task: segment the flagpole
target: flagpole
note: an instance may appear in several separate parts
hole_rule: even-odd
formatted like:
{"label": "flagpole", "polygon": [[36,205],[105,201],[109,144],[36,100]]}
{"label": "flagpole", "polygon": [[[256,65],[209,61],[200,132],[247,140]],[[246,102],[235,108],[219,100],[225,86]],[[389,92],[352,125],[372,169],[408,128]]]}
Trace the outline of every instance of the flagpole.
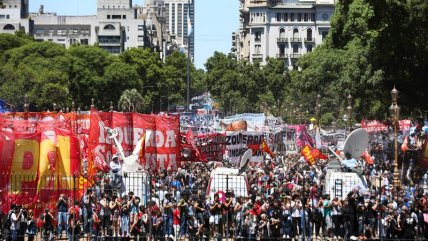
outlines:
{"label": "flagpole", "polygon": [[[187,62],[187,110],[190,111],[190,58],[191,48],[190,37],[191,33],[189,33],[190,30],[188,25],[187,32],[188,51]],[[188,16],[186,16],[190,19],[190,0],[188,0]],[[187,20],[190,21],[192,21],[191,20]]]}

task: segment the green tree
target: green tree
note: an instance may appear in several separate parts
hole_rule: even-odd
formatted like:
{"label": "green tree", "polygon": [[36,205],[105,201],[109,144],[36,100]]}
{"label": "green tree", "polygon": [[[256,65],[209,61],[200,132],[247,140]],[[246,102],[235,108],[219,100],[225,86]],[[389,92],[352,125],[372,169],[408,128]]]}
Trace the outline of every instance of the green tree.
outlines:
{"label": "green tree", "polygon": [[128,89],[124,91],[123,92],[118,102],[119,109],[122,111],[133,112],[143,112],[147,109],[148,105],[145,103],[147,103],[144,97],[135,89]]}

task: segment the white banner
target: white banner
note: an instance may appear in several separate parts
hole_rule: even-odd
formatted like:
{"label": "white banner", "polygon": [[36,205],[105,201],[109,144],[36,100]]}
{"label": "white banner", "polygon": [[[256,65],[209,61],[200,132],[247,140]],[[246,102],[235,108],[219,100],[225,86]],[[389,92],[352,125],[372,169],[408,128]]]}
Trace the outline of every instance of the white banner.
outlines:
{"label": "white banner", "polygon": [[[261,146],[264,135],[262,132],[226,132],[226,139],[225,146],[226,144],[226,149],[224,157],[229,160],[229,162],[236,164],[240,162],[241,157],[249,148],[253,149],[253,156],[251,162],[263,162],[263,154],[261,150]],[[254,150],[256,146],[259,149]]]}
{"label": "white banner", "polygon": [[265,124],[266,117],[264,113],[257,114],[249,113],[245,113],[243,114],[239,114],[231,116],[226,117],[221,121],[225,124],[229,124],[235,121],[242,120],[247,122],[247,127],[248,127],[247,131],[262,131]]}

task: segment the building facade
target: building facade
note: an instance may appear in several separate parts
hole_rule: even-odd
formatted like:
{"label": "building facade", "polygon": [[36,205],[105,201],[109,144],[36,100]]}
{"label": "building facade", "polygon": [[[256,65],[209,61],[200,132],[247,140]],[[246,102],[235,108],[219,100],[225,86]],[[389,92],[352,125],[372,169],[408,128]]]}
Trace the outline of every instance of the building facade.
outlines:
{"label": "building facade", "polygon": [[0,0],[0,33],[14,33],[17,31],[30,32],[32,29],[32,21],[28,18],[29,12],[29,5],[28,0]]}
{"label": "building facade", "polygon": [[[85,16],[60,16],[55,13],[48,13],[44,11],[44,6],[40,6],[39,13],[29,13],[29,0],[0,0],[0,33],[15,33],[18,29],[34,36],[37,41],[50,41],[68,47],[74,44],[89,45],[97,45],[110,53],[117,54],[131,48],[137,48],[148,47],[159,53],[161,58],[168,54],[168,46],[171,51],[182,47],[187,51],[187,40],[188,32],[187,16],[188,12],[193,26],[194,23],[194,8],[193,2],[186,0],[148,0],[145,6],[133,5],[132,0],[97,0],[97,15]],[[193,51],[194,45],[194,37],[190,34],[190,43]]]}
{"label": "building facade", "polygon": [[264,63],[268,57],[272,57],[282,59],[286,65],[292,68],[301,56],[313,50],[317,45],[321,44],[328,33],[330,28],[330,19],[334,11],[335,0],[240,0],[240,23],[239,30],[232,34],[232,52],[238,60],[258,61]]}
{"label": "building facade", "polygon": [[165,54],[174,50],[178,49],[187,53],[190,46],[190,56],[194,56],[194,52],[195,46],[194,42],[195,18],[195,0],[148,0],[144,10],[154,26],[162,31],[165,39]]}

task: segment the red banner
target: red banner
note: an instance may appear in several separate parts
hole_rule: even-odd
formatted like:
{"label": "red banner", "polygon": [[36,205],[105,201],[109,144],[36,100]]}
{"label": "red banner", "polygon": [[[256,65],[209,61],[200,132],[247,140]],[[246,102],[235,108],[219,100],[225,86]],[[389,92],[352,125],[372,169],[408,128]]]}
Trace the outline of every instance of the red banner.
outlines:
{"label": "red banner", "polygon": [[101,169],[101,166],[108,164],[112,157],[118,151],[114,147],[113,140],[108,137],[106,128],[110,128],[117,131],[117,140],[122,146],[125,156],[129,155],[134,150],[137,143],[144,133],[146,135],[145,144],[144,157],[140,159],[140,163],[145,169],[156,170],[160,168],[170,168],[177,169],[180,165],[180,146],[179,121],[178,117],[159,116],[138,114],[134,113],[109,113],[91,112],[91,124],[89,142],[90,156],[91,160],[95,166],[102,164],[97,168]]}
{"label": "red banner", "polygon": [[179,168],[180,162],[179,117],[164,117],[131,113],[111,113],[94,112],[90,114],[64,113],[12,113],[0,115],[0,201],[2,210],[6,211],[11,203],[24,204],[38,212],[46,207],[53,208],[60,193],[79,200],[81,195],[89,186],[89,180],[81,175],[95,173],[94,157],[97,157],[107,165],[116,151],[107,135],[106,127],[115,129],[118,133],[117,138],[123,148],[126,156],[132,152],[141,136],[145,133],[145,150],[140,162],[144,168],[154,170],[161,168]]}
{"label": "red banner", "polygon": [[[388,126],[379,121],[375,120],[370,121],[366,120],[363,120],[361,123],[361,127],[369,133],[387,131],[388,127]],[[399,123],[399,129],[402,131],[406,131],[410,129],[411,125],[411,121],[409,120],[400,120]]]}
{"label": "red banner", "polygon": [[223,156],[225,148],[226,136],[224,133],[215,133],[211,134],[201,134],[196,136],[195,139],[195,144],[201,153],[205,156],[207,161],[222,162],[223,160]]}
{"label": "red banner", "polygon": [[75,185],[73,178],[74,174],[78,179],[80,172],[80,150],[77,138],[72,135],[70,131],[54,128],[53,130],[47,128],[40,132],[30,133],[25,133],[13,132],[0,130],[0,148],[2,157],[0,163],[1,168],[0,187],[2,191],[0,201],[4,204],[2,207],[3,211],[7,210],[7,203],[23,204],[28,205],[38,211],[46,207],[54,207],[59,194],[63,193],[70,197]]}

